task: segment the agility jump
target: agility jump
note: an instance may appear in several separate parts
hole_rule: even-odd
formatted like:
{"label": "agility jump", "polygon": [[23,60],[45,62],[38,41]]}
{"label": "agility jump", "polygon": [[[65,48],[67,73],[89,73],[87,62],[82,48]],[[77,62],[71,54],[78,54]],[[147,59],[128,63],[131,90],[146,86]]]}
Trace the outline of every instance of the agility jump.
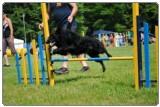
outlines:
{"label": "agility jump", "polygon": [[[129,57],[118,57],[94,58],[77,58],[59,59],[51,59],[49,45],[47,44],[45,44],[46,62],[47,64],[48,78],[46,78],[43,75],[44,74],[42,70],[42,73],[43,81],[47,80],[48,79],[50,86],[54,86],[54,76],[52,70],[54,70],[54,69],[51,64],[51,62],[55,62],[70,61],[88,61],[105,60],[133,60],[134,62],[134,66],[135,84],[135,89],[137,90],[141,87],[140,85],[141,79],[139,75],[140,75],[140,68],[138,56],[139,53],[138,48],[138,34],[137,23],[137,19],[136,19],[139,14],[139,7],[138,3],[134,3],[132,4],[133,8],[133,24],[134,40],[134,55]],[[48,24],[46,16],[46,5],[45,3],[41,3],[42,17],[44,25],[44,30],[45,42],[49,36]],[[25,64],[22,64],[24,73],[23,71],[24,78],[23,78],[25,82],[23,83],[27,84],[27,80],[31,78],[27,78],[26,74],[26,70]],[[40,79],[37,73],[36,74],[36,83],[38,86],[39,82],[39,78]],[[158,38],[158,25],[156,28],[156,39]],[[158,50],[158,41],[156,40],[156,51],[159,51]],[[32,53],[37,53],[36,52],[36,48],[33,48],[34,52]],[[37,61],[36,54],[34,54],[35,61],[36,59]],[[22,51],[21,55],[24,56],[24,52]],[[35,69],[36,73],[38,71],[36,67]],[[20,71],[17,67],[18,74]],[[44,64],[43,62],[41,66],[44,66]],[[18,76],[20,82],[20,78],[21,79],[19,75]],[[28,62],[30,58],[28,56]],[[157,75],[158,73],[158,67],[157,69]],[[155,55],[158,57],[158,54]],[[34,44],[33,42],[33,46],[35,46]],[[18,55],[16,55],[17,57],[18,59]],[[23,56],[22,59],[23,60],[24,60]],[[158,62],[157,60],[157,64],[158,66]],[[17,66],[20,64],[17,62],[18,65]],[[39,53],[44,53],[42,52],[41,52]],[[26,55],[29,56],[29,54]],[[23,61],[21,62],[26,62],[24,61]],[[44,85],[46,83],[45,81]],[[35,64],[37,63],[36,61]],[[158,80],[158,75],[157,78]],[[39,47],[41,47],[40,45]],[[157,53],[159,52],[155,52]],[[38,66],[37,64],[36,66]],[[147,79],[146,81],[148,81]],[[27,50],[28,52],[28,49]],[[43,60],[43,57],[42,58]],[[158,61],[158,58],[157,59]],[[150,80],[149,81],[150,83]]]}

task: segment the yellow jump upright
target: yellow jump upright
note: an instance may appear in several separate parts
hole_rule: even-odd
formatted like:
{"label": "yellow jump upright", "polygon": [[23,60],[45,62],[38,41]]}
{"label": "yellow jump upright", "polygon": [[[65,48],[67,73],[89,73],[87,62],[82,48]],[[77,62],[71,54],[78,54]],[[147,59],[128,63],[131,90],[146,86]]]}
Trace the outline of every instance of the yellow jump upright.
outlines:
{"label": "yellow jump upright", "polygon": [[139,82],[138,67],[138,53],[137,55],[138,51],[138,47],[136,46],[138,46],[137,37],[137,20],[136,22],[137,17],[139,14],[139,4],[137,3],[133,3],[132,6],[133,21],[133,25],[134,39],[133,38],[134,42],[134,66],[135,80],[135,89],[138,90],[139,90]]}
{"label": "yellow jump upright", "polygon": [[158,30],[158,26],[155,26],[155,30],[156,42],[156,68],[157,82],[157,87],[159,83],[158,82],[158,70],[159,66],[158,59],[159,58],[158,55],[159,51],[158,53],[158,45],[159,41]]}
{"label": "yellow jump upright", "polygon": [[23,77],[24,81],[24,84],[28,84],[27,75],[26,68],[26,64],[24,55],[25,53],[25,49],[22,49],[21,52],[22,59],[22,63],[23,75],[24,79]]}
{"label": "yellow jump upright", "polygon": [[36,44],[35,40],[36,39],[32,40],[33,53],[34,59],[34,67],[36,78],[36,85],[39,85],[40,82],[39,77],[38,64],[37,52],[36,48]]}
{"label": "yellow jump upright", "polygon": [[[51,63],[50,49],[48,44],[45,44],[45,49],[46,57],[46,61],[48,70],[48,74],[49,82],[50,86],[54,86],[54,79],[53,72],[50,70],[53,70]],[[48,40],[49,34],[48,21],[47,16],[46,3],[41,3],[42,18],[43,19],[44,29],[44,34],[45,38],[44,36],[46,42],[47,38]]]}

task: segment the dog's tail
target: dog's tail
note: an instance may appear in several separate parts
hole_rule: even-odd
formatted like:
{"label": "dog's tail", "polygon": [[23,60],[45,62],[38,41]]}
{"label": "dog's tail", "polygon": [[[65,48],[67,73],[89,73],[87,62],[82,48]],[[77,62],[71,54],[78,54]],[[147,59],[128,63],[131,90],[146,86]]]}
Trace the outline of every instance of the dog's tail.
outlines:
{"label": "dog's tail", "polygon": [[85,36],[89,37],[93,37],[91,38],[95,37],[93,35],[94,30],[93,27],[88,27],[88,28],[86,32]]}
{"label": "dog's tail", "polygon": [[108,52],[105,48],[105,52],[108,57],[112,57],[113,56],[109,53]]}

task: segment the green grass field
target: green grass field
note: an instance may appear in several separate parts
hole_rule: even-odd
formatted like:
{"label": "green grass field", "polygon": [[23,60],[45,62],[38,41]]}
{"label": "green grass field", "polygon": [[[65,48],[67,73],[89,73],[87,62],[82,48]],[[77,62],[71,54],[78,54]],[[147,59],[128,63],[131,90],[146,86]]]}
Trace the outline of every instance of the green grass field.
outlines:
{"label": "green grass field", "polygon": [[[144,83],[144,87],[138,91],[135,90],[135,80],[133,70],[133,61],[105,61],[106,69],[107,69],[105,73],[102,72],[102,68],[98,63],[94,62],[88,62],[89,67],[90,65],[90,70],[86,72],[80,72],[82,65],[78,62],[69,62],[69,74],[65,75],[54,75],[55,83],[54,87],[47,85],[41,85],[37,86],[28,84],[29,85],[18,84],[17,73],[15,61],[13,57],[10,57],[9,60],[11,64],[11,67],[3,67],[2,75],[2,94],[3,92],[2,98],[3,98],[2,102],[5,106],[12,105],[16,106],[17,105],[53,105],[51,106],[58,105],[98,105],[156,105],[159,103],[158,98],[158,89],[155,83],[153,83],[151,89],[146,89]],[[133,46],[123,46],[125,47],[111,48],[107,48],[110,53],[114,56],[133,56]],[[151,75],[151,79],[156,79],[156,71],[155,48],[155,44],[151,44],[150,47]],[[62,62],[57,62],[53,65],[56,70],[61,66]],[[144,70],[144,58],[143,60],[143,72]],[[100,56],[105,57],[105,54]],[[61,57],[60,55],[55,57]]]}

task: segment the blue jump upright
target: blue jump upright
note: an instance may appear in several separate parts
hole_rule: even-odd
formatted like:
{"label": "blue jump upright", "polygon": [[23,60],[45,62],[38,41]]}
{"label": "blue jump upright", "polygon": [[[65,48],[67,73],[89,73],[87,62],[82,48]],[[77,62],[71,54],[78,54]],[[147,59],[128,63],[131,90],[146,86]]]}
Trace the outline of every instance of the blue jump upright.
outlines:
{"label": "blue jump upright", "polygon": [[22,83],[21,78],[20,67],[19,60],[19,56],[17,52],[16,54],[16,65],[18,77],[18,83],[22,84],[20,83]]}
{"label": "blue jump upright", "polygon": [[33,84],[32,69],[31,61],[30,50],[30,45],[29,44],[25,45],[27,46],[27,55],[28,65],[29,73],[30,79],[29,77],[30,80],[30,84]]}
{"label": "blue jump upright", "polygon": [[38,42],[39,48],[40,60],[41,64],[42,76],[42,84],[45,85],[46,83],[46,79],[44,65],[44,61],[43,52],[42,43],[41,36],[38,36]]}
{"label": "blue jump upright", "polygon": [[144,27],[144,49],[145,63],[145,69],[146,73],[145,71],[146,81],[146,88],[150,88],[151,83],[150,82],[150,61],[149,57],[150,59],[149,54],[150,56],[149,51],[149,38],[148,27],[148,23],[143,22],[145,23],[143,23]]}

